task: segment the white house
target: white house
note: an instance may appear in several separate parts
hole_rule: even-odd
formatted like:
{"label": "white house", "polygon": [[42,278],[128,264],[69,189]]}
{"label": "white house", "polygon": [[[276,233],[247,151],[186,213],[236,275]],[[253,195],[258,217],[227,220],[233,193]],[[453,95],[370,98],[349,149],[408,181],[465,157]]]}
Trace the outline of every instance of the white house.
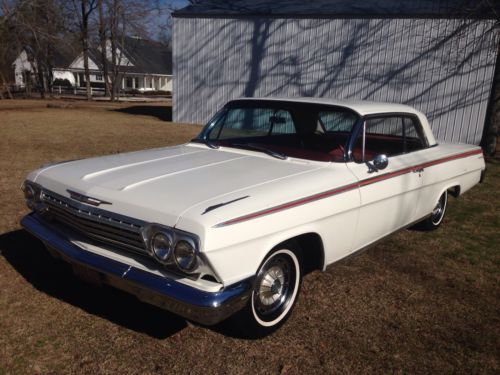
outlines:
{"label": "white house", "polygon": [[[160,43],[136,37],[126,37],[122,46],[117,48],[119,70],[122,75],[121,90],[158,91],[172,91],[172,52]],[[63,51],[54,52],[53,71],[54,80],[68,80],[72,87],[85,87],[83,52],[76,54]],[[15,75],[15,83],[20,87],[25,87],[30,79],[34,79],[33,74],[36,67],[35,62],[31,59],[27,50],[22,50],[13,64]],[[91,86],[97,88],[104,87],[104,80],[100,55],[100,49],[89,49],[89,65]],[[108,44],[107,56],[110,70],[112,69],[111,58],[111,52]]]}

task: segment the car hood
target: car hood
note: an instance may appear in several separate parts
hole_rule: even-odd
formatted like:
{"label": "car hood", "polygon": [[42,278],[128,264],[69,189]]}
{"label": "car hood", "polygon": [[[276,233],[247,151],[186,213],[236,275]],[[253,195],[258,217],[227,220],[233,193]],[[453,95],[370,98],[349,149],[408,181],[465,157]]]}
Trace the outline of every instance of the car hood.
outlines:
{"label": "car hood", "polygon": [[[99,208],[151,222],[155,222],[174,227],[183,213],[196,206],[203,210],[200,215],[209,207],[239,198],[246,199],[252,188],[308,172],[319,168],[317,163],[298,162],[279,160],[260,153],[226,148],[222,149],[210,149],[203,145],[189,144],[180,146],[142,151],[67,162],[46,167],[32,173],[28,178],[48,189],[69,198],[69,190],[97,199],[112,203]],[[238,204],[238,200],[228,204]],[[203,208],[206,201],[208,206]]]}

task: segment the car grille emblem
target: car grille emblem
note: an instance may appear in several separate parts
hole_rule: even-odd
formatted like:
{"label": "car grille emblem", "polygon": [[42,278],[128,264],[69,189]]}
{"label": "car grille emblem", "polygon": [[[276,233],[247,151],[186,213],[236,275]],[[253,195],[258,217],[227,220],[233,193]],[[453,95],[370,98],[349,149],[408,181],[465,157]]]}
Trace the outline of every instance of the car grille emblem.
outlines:
{"label": "car grille emblem", "polygon": [[94,198],[75,192],[76,191],[67,190],[67,191],[70,195],[71,198],[80,202],[88,204],[95,206],[98,206],[102,204],[107,204],[111,205],[113,203]]}

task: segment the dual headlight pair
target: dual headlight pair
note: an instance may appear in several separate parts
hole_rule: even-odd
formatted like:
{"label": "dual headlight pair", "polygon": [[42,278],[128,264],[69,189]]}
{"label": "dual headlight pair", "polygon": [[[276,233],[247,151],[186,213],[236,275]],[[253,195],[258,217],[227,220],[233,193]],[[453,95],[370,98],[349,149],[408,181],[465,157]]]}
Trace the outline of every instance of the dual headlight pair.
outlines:
{"label": "dual headlight pair", "polygon": [[[211,275],[215,277],[214,273],[206,261],[199,252],[199,240],[196,235],[186,232],[157,224],[149,224],[143,231],[143,238],[150,256],[163,265],[167,267],[174,267],[183,273],[190,274]],[[33,210],[40,214],[46,214],[48,210],[46,203],[42,199],[42,189],[40,185],[29,181],[25,181],[22,186],[27,206]]]}
{"label": "dual headlight pair", "polygon": [[149,229],[150,235],[148,246],[150,253],[159,263],[166,265],[175,265],[180,270],[187,273],[193,273],[198,268],[198,240],[190,235],[175,231],[165,227],[155,226]]}
{"label": "dual headlight pair", "polygon": [[47,210],[46,204],[42,201],[41,197],[42,191],[41,187],[37,184],[31,182],[25,181],[21,188],[24,193],[26,203],[29,208],[36,211],[41,214],[45,213]]}

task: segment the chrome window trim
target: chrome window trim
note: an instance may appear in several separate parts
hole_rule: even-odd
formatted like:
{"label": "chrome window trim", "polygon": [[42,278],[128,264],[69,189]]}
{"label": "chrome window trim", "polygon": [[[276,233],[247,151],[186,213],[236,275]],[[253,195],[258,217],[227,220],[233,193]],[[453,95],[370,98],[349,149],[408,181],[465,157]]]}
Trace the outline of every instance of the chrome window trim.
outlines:
{"label": "chrome window trim", "polygon": [[[433,145],[429,145],[429,142],[426,134],[418,117],[418,116],[412,113],[404,112],[387,112],[381,113],[369,114],[362,116],[359,120],[353,127],[350,137],[347,142],[345,161],[348,162],[356,162],[353,157],[352,151],[360,131],[364,132],[363,133],[363,139],[366,121],[368,119],[374,118],[389,117],[407,117],[414,121],[417,131],[420,131],[421,140],[424,142],[424,147],[418,150],[411,151],[396,155],[392,155],[392,157],[420,151],[433,147],[437,146],[437,143]],[[362,156],[364,161],[364,143],[363,145]],[[363,161],[356,163],[365,163]]]}

